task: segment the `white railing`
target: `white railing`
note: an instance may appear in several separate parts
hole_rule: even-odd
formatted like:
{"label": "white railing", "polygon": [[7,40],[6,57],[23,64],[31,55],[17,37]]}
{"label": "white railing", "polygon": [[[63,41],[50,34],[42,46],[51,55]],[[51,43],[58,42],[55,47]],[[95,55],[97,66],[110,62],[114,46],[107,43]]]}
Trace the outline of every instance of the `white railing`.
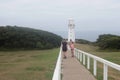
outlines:
{"label": "white railing", "polygon": [[[103,71],[104,69],[103,74],[103,80],[108,80],[108,66],[113,68],[119,71],[120,71],[120,65],[116,64],[101,58],[88,53],[80,50],[79,49],[75,49],[75,57],[79,60],[81,60],[79,61],[83,63],[84,66],[86,63],[84,62],[88,62],[87,63],[87,69],[90,69],[90,58],[94,59],[93,60],[93,73],[95,77],[97,74],[97,61],[98,61],[104,64]],[[86,59],[87,56],[87,61],[85,61]]]}
{"label": "white railing", "polygon": [[60,46],[60,50],[59,54],[56,65],[53,75],[52,80],[61,80],[61,56],[62,58],[61,53],[61,48]]}

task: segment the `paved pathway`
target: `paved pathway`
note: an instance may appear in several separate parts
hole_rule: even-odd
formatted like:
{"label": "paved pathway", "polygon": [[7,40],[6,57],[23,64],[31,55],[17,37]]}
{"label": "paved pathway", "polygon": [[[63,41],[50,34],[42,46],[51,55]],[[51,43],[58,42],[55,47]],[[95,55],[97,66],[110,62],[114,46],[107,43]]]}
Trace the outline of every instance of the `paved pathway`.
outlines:
{"label": "paved pathway", "polygon": [[80,64],[78,60],[75,58],[71,57],[70,53],[67,54],[67,59],[63,59],[62,62],[62,80],[96,80],[93,76],[84,66]]}

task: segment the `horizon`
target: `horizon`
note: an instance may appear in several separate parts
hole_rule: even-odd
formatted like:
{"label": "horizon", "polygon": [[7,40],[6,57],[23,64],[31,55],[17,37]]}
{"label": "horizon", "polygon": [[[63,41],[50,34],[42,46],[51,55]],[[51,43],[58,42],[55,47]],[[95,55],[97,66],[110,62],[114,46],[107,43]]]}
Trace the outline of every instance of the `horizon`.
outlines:
{"label": "horizon", "polygon": [[[106,32],[100,31],[86,31],[88,32],[84,31],[76,31],[76,28],[75,31],[75,39],[82,39],[87,40],[93,42],[95,42],[99,36],[100,35],[106,34],[110,34],[120,36],[120,32],[118,31],[119,32],[113,31],[109,31],[111,32],[107,31]],[[39,30],[47,31],[55,34],[62,37],[63,38],[68,38],[68,30],[64,31],[66,30],[62,31],[59,31],[61,30],[57,31],[53,30],[53,31],[41,29],[39,29],[31,27],[19,26],[15,25],[13,25],[18,27],[29,28]],[[10,26],[12,25],[5,25],[7,26],[3,26],[3,27]],[[1,26],[0,25],[0,27],[1,27]]]}
{"label": "horizon", "polygon": [[[100,34],[101,35],[106,34],[110,34],[120,36],[120,32],[111,32],[113,33],[109,32],[105,32],[107,33],[93,31],[89,32],[77,32],[76,30],[75,35],[75,39],[82,39],[87,40],[93,42],[97,40]],[[64,38],[68,38],[68,32],[64,31],[56,31],[52,32]]]}

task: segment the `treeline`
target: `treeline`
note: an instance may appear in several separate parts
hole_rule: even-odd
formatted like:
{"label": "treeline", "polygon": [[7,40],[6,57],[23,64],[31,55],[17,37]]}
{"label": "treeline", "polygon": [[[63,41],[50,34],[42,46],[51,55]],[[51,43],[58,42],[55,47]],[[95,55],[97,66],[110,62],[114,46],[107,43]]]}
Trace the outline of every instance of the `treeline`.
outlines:
{"label": "treeline", "polygon": [[93,42],[83,39],[76,39],[76,43],[85,44],[91,44]]}
{"label": "treeline", "polygon": [[88,41],[89,40],[80,39],[76,39],[76,42],[82,44],[88,44],[96,46],[100,46],[98,47],[102,50],[108,49],[111,50],[120,50],[120,36],[109,34],[101,34],[103,35],[99,35],[98,39],[94,42]]}
{"label": "treeline", "polygon": [[101,49],[115,49],[119,50],[120,48],[120,36],[109,34],[102,34],[104,35],[100,35],[97,40],[96,43],[100,48]]}
{"label": "treeline", "polygon": [[61,43],[62,38],[61,37],[57,35],[46,31],[33,29],[31,28],[20,27],[14,26],[0,26],[0,49],[50,49],[55,47],[59,47]]}

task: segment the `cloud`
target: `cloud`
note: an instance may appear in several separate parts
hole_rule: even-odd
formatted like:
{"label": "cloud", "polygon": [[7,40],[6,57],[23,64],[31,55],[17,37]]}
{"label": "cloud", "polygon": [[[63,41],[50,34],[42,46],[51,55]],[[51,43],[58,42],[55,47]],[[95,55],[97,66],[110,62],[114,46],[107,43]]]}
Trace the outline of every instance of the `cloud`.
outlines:
{"label": "cloud", "polygon": [[[76,18],[76,24],[81,25],[79,22],[83,22],[85,27],[85,29],[90,25],[94,29],[99,28],[95,26],[100,23],[98,22],[104,20],[104,22],[106,21],[107,26],[111,21],[108,20],[113,19],[117,22],[118,21],[120,20],[119,13],[120,15],[120,0],[1,0],[0,3],[0,14],[1,12],[0,18],[6,20],[4,21],[8,20],[9,23],[15,24],[17,23],[23,25],[25,24],[30,25],[33,23],[30,22],[34,22],[33,25],[43,24],[47,24],[51,26],[55,26],[59,25],[63,27],[60,27],[61,29],[65,27],[65,25],[61,25],[61,24],[65,24],[63,21],[67,20],[69,17],[73,17],[75,20]],[[88,25],[85,25],[87,21],[92,22]],[[115,22],[113,23],[114,25],[115,23]],[[54,28],[58,29],[56,27]],[[77,20],[79,20],[78,22]],[[1,22],[0,24],[2,24]],[[94,28],[93,26],[94,24]],[[5,25],[5,22],[4,23]]]}
{"label": "cloud", "polygon": [[68,12],[75,11],[73,10],[77,11],[76,10],[84,9],[88,10],[95,9],[99,10],[102,9],[100,10],[111,9],[120,8],[120,3],[116,1],[112,0],[7,0],[1,3],[0,4],[0,9],[4,9],[4,11],[7,10],[22,12],[21,11],[27,12],[25,11],[30,12],[28,11],[37,12],[41,11],[42,13],[44,10],[44,14],[46,11],[46,13],[54,11],[52,12],[58,12],[63,11],[67,13]]}

